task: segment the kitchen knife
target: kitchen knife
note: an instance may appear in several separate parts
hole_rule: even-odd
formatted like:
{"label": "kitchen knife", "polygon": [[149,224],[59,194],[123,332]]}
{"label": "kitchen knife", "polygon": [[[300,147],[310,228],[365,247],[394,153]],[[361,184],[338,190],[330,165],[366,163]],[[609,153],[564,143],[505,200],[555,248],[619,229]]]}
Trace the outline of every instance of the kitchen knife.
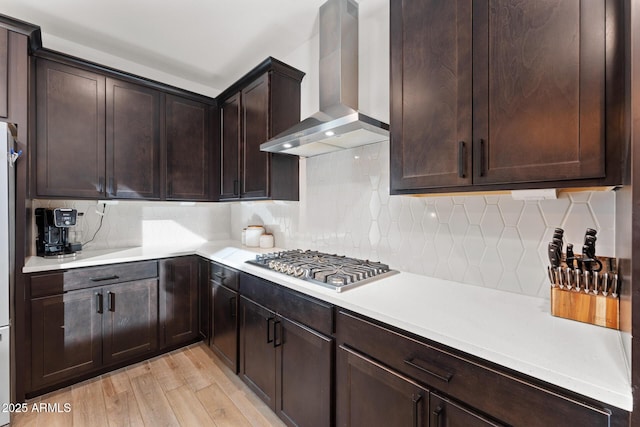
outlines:
{"label": "kitchen knife", "polygon": [[556,267],[556,276],[558,279],[558,285],[560,285],[561,290],[562,288],[563,290],[567,283],[567,282],[564,277],[564,274],[562,274],[562,267]]}
{"label": "kitchen knife", "polygon": [[562,258],[563,246],[563,242],[561,238],[556,238],[554,237],[552,241],[552,243],[556,244],[557,248],[558,246],[559,257],[560,261]]}
{"label": "kitchen knife", "polygon": [[585,271],[591,271],[591,266],[592,262],[591,261],[592,257],[590,255],[590,247],[586,244],[584,244],[582,250],[582,256],[583,254],[582,263],[583,267]]}
{"label": "kitchen knife", "polygon": [[575,255],[573,251],[573,244],[569,243],[571,244],[567,244],[566,251],[566,263],[568,267],[573,268],[575,263]]}
{"label": "kitchen knife", "polygon": [[573,276],[573,269],[570,267],[566,267],[565,269],[566,285],[569,291],[570,289],[571,291],[572,285],[573,281],[574,283]]}
{"label": "kitchen knife", "polygon": [[550,263],[552,268],[559,267],[560,265],[561,259],[561,255],[558,248],[557,244],[556,244],[552,242],[548,244],[548,254]]}
{"label": "kitchen knife", "polygon": [[607,296],[609,292],[609,273],[607,272],[605,272],[602,277],[602,284],[603,292],[602,292],[604,296]]}
{"label": "kitchen knife", "polygon": [[578,268],[575,268],[574,271],[575,286],[575,290],[579,292],[581,288],[582,276],[582,270]]}
{"label": "kitchen knife", "polygon": [[592,272],[593,294],[598,295],[600,291],[600,277],[599,272],[595,271]]}
{"label": "kitchen knife", "polygon": [[613,274],[612,295],[615,299],[616,298],[618,297],[619,285],[619,277],[617,273],[615,273]]}
{"label": "kitchen knife", "polygon": [[591,282],[591,272],[586,270],[583,272],[584,292],[588,294],[590,292]]}
{"label": "kitchen knife", "polygon": [[549,265],[548,267],[548,277],[550,281],[552,287],[556,287],[556,284],[554,279],[554,275],[551,267]]}

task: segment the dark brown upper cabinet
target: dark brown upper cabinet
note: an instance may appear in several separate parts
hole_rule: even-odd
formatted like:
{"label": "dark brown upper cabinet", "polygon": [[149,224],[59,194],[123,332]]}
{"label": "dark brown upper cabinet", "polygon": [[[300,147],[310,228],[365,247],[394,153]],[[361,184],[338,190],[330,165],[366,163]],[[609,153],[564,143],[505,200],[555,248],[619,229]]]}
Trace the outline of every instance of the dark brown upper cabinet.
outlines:
{"label": "dark brown upper cabinet", "polygon": [[220,200],[255,199],[299,200],[298,175],[298,157],[294,156],[267,153],[259,150],[261,144],[300,121],[300,82],[305,74],[272,58],[268,58],[224,92],[218,97],[220,108]]}
{"label": "dark brown upper cabinet", "polygon": [[9,84],[8,80],[9,60],[9,31],[5,28],[0,28],[0,118],[7,118],[9,113],[8,100],[8,88]]}
{"label": "dark brown upper cabinet", "polygon": [[621,1],[545,0],[533,2],[512,2],[504,0],[459,0],[448,2],[429,0],[405,0],[391,3],[391,194],[519,188],[534,188],[621,184],[624,177],[623,165],[626,161],[623,137],[624,70],[621,13]]}
{"label": "dark brown upper cabinet", "polygon": [[135,84],[109,78],[106,81],[106,125],[107,195],[114,198],[158,200],[161,196],[160,157],[161,147],[160,142],[161,94],[156,90]]}
{"label": "dark brown upper cabinet", "polygon": [[183,91],[63,55],[43,50],[37,52],[36,104],[35,108],[36,138],[36,151],[33,172],[35,176],[34,196],[105,199],[183,200],[204,201],[217,199],[217,192],[212,191],[214,174],[211,170],[214,139],[210,127],[217,122],[217,108],[213,99]]}
{"label": "dark brown upper cabinet", "polygon": [[[0,120],[18,124],[26,119],[25,113],[27,101],[27,89],[28,63],[29,37],[35,38],[39,37],[39,28],[23,22],[17,22],[7,17],[0,17]],[[19,133],[19,140],[26,140],[26,130],[24,134]]]}
{"label": "dark brown upper cabinet", "polygon": [[37,129],[36,144],[36,196],[59,196],[83,198],[102,198],[106,197],[105,172],[105,77],[99,74],[48,60],[38,60],[37,65],[36,100],[36,125]]}
{"label": "dark brown upper cabinet", "polygon": [[166,95],[166,200],[198,200],[205,201],[209,199],[210,175],[210,147],[211,143],[209,135],[209,108],[206,104],[176,96]]}

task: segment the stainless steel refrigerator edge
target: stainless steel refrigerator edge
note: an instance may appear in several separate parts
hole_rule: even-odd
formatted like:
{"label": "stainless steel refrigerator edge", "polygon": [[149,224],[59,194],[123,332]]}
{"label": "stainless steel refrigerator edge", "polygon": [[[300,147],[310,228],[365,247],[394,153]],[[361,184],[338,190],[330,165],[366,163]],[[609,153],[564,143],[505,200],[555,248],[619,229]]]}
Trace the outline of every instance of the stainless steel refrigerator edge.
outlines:
{"label": "stainless steel refrigerator edge", "polygon": [[13,250],[15,243],[15,228],[14,224],[15,216],[15,193],[14,188],[15,170],[9,166],[9,157],[10,143],[14,140],[9,133],[7,124],[0,121],[0,406],[0,425],[8,424],[10,420],[9,406],[10,402],[10,389],[11,385],[10,372],[10,289],[13,285],[14,277],[14,267]]}

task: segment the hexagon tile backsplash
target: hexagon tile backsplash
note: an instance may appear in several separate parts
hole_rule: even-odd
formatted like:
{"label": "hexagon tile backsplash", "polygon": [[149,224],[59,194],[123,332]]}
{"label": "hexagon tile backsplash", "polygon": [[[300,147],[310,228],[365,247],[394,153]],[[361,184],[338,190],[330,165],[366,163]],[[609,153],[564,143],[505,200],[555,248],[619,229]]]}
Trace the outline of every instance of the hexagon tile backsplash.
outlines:
{"label": "hexagon tile backsplash", "polygon": [[306,159],[301,162],[301,202],[245,202],[231,205],[231,230],[233,238],[239,239],[241,229],[250,224],[263,224],[273,233],[278,247],[311,249],[382,261],[399,270],[534,296],[550,297],[545,273],[548,261],[546,248],[555,227],[564,227],[565,241],[581,248],[586,227],[598,229],[597,254],[614,257],[615,217],[615,192],[587,192],[561,193],[558,199],[541,201],[515,201],[510,195],[446,196],[423,197],[389,196],[389,145],[385,142]]}

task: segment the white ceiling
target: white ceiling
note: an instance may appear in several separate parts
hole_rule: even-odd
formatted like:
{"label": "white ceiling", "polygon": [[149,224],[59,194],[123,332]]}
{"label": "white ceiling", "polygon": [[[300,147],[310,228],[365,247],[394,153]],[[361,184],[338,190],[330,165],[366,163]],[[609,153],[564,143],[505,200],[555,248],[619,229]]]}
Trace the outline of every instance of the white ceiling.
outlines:
{"label": "white ceiling", "polygon": [[0,0],[0,13],[39,25],[42,31],[44,47],[62,51],[113,67],[209,95],[216,95],[268,56],[283,58],[316,34],[318,9],[326,0],[80,0]]}

